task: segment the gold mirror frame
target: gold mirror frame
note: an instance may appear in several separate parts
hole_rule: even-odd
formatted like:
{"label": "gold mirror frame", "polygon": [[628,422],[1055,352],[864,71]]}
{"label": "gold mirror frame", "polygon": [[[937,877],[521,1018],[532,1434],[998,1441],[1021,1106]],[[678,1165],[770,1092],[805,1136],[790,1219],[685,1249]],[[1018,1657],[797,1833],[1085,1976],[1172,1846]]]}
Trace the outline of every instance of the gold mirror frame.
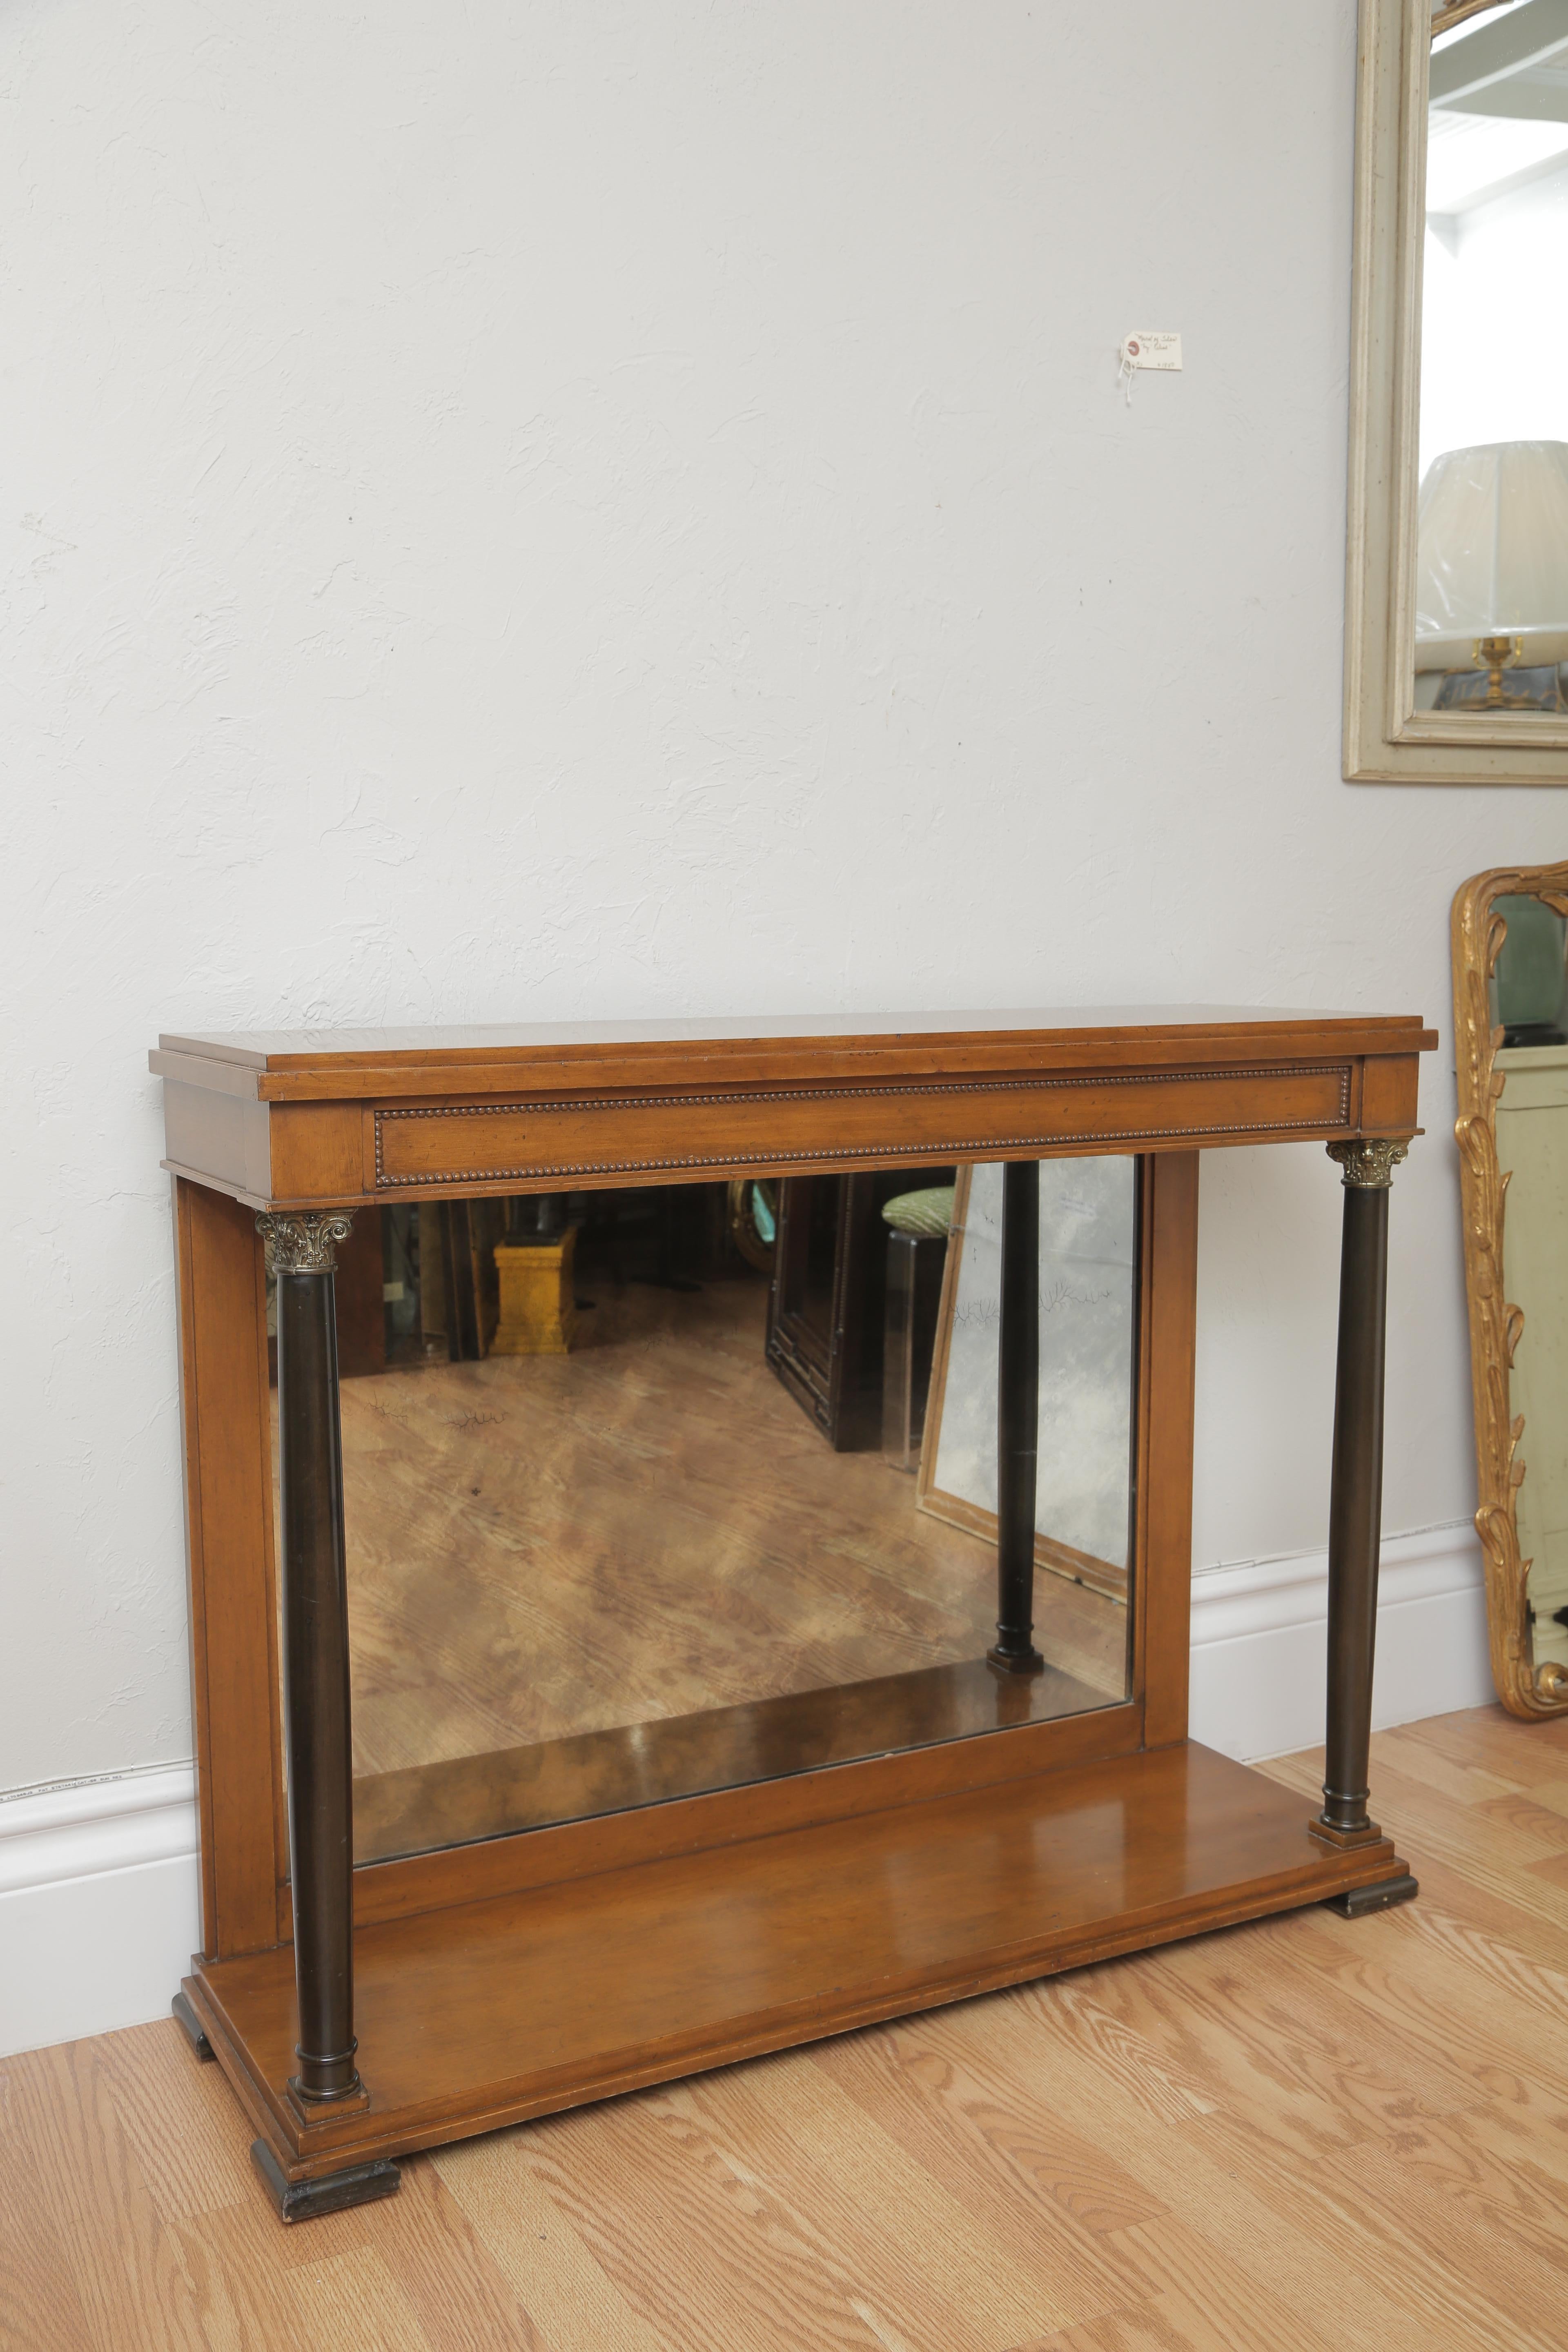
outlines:
{"label": "gold mirror frame", "polygon": [[1489,870],[1465,882],[1454,899],[1451,933],[1461,1200],[1478,1475],[1476,1527],[1483,1549],[1491,1672],[1500,1700],[1511,1714],[1529,1720],[1568,1712],[1568,1670],[1554,1663],[1535,1666],[1527,1591],[1531,1563],[1521,1556],[1516,1499],[1527,1465],[1518,1455],[1525,1419],[1510,1413],[1510,1374],[1525,1318],[1522,1310],[1506,1300],[1502,1234],[1509,1173],[1499,1167],[1496,1108],[1506,1080],[1494,1063],[1504,1033],[1492,1021],[1490,987],[1508,926],[1495,901],[1512,895],[1536,897],[1568,917],[1568,863],[1554,866]]}

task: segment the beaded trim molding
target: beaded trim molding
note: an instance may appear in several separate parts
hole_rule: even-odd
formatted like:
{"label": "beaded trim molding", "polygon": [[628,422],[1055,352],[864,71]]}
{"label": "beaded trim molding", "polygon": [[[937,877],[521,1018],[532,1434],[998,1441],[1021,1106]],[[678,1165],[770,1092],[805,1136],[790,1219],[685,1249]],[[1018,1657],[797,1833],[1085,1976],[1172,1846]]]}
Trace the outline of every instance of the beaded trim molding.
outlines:
{"label": "beaded trim molding", "polygon": [[1204,1082],[1216,1077],[1249,1079],[1324,1076],[1340,1079],[1339,1124],[1349,1124],[1350,1069],[1345,1064],[1205,1071],[1023,1079],[934,1082],[883,1087],[851,1087],[477,1104],[379,1109],[374,1114],[374,1179],[377,1190],[578,1176],[756,1167],[805,1161],[825,1164],[867,1160],[931,1160],[945,1153],[978,1153],[992,1150],[1043,1150],[1092,1143],[1137,1144],[1191,1136],[1226,1136],[1321,1129],[1322,1119],[1259,1120],[1243,1123],[1131,1129],[1111,1138],[1091,1133],[960,1138],[810,1150],[756,1151],[577,1162],[548,1162],[405,1174],[389,1173],[384,1165],[384,1128],[387,1122],[461,1118],[583,1114],[873,1098],[893,1101],[918,1096],[1066,1091],[1091,1087]]}

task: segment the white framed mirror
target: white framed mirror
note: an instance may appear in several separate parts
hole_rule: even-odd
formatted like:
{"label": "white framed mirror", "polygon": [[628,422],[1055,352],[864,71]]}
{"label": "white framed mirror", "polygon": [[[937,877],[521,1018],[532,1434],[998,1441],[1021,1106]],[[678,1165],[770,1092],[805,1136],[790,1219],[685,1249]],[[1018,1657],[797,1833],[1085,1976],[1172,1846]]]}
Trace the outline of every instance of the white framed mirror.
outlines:
{"label": "white framed mirror", "polygon": [[1568,327],[1553,294],[1568,243],[1568,0],[1362,0],[1348,517],[1344,772],[1348,781],[1568,783]]}

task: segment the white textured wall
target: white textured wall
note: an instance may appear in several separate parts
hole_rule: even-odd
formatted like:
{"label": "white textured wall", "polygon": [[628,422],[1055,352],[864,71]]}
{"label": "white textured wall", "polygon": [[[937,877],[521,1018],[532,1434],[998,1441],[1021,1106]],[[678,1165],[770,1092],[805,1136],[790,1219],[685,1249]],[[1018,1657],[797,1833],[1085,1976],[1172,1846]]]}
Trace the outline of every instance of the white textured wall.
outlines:
{"label": "white textured wall", "polygon": [[[1117,0],[1092,8],[928,1],[388,1],[6,0],[0,7],[0,471],[3,477],[6,1290],[0,1787],[176,1759],[189,1752],[173,1308],[157,1092],[142,1056],[159,1026],[1190,998],[1447,1013],[1446,908],[1455,883],[1483,863],[1563,854],[1559,795],[1346,788],[1338,771],[1353,27],[1351,0],[1296,10]],[[1310,1549],[1324,1538],[1338,1195],[1333,1170],[1310,1149],[1213,1156],[1205,1176],[1199,1561]],[[1447,1054],[1431,1068],[1427,1139],[1396,1192],[1387,1519],[1398,1530],[1462,1516],[1471,1490]],[[1182,330],[1187,373],[1117,391],[1114,348],[1133,324]]]}

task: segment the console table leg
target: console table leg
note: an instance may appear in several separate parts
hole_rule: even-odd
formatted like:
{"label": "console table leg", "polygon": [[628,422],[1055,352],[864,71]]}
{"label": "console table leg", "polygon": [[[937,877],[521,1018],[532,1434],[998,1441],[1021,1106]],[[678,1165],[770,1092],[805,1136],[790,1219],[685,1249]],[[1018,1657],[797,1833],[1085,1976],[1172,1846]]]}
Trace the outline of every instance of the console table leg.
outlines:
{"label": "console table leg", "polygon": [[987,1654],[992,1664],[1012,1673],[1030,1673],[1043,1668],[1044,1660],[1032,1643],[1032,1630],[1037,1459],[1039,1322],[1039,1165],[1026,1160],[1005,1166],[998,1368],[998,1641]]}
{"label": "console table leg", "polygon": [[258,1216],[276,1282],[280,1460],[286,1738],[294,1953],[300,2023],[299,2070],[289,2087],[306,2105],[363,2096],[353,2024],[351,1708],[334,1286],[335,1247],[352,1230],[348,1213]]}
{"label": "console table leg", "polygon": [[1405,1156],[1405,1143],[1375,1140],[1330,1143],[1329,1154],[1342,1165],[1344,1193],[1329,1555],[1328,1696],[1324,1804],[1312,1828],[1327,1843],[1341,1846],[1370,1843],[1381,1834],[1368,1815],[1368,1781],[1381,1521],[1388,1202],[1394,1164]]}

